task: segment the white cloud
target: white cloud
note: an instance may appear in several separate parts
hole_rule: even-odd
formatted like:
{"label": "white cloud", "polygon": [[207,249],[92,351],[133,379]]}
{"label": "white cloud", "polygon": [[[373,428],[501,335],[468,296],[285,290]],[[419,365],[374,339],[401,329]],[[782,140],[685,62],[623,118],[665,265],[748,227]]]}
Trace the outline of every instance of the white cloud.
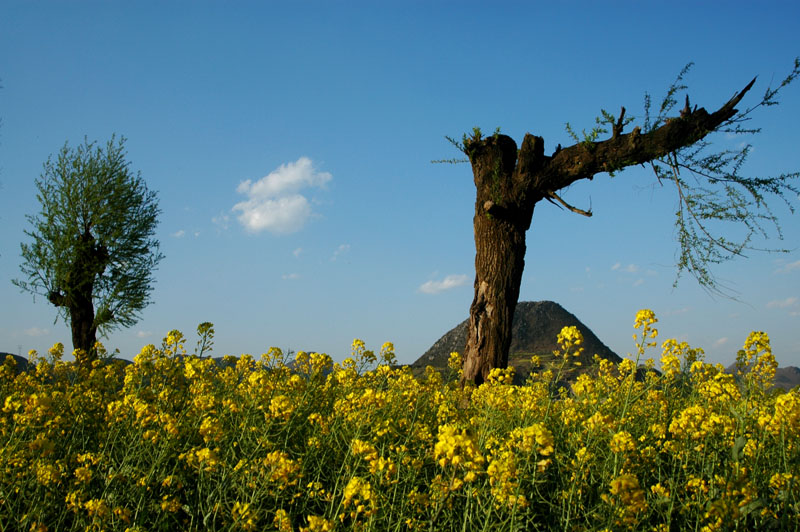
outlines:
{"label": "white cloud", "polygon": [[330,260],[332,261],[336,261],[340,256],[348,252],[349,252],[350,248],[351,248],[350,244],[341,244],[334,252]]}
{"label": "white cloud", "polygon": [[419,287],[419,291],[428,294],[435,294],[458,287],[464,284],[468,281],[468,276],[463,274],[457,275],[449,275],[440,281],[427,281]]}
{"label": "white cloud", "polygon": [[302,248],[297,247],[293,252],[292,252],[295,257],[299,257],[302,252],[303,252]]}
{"label": "white cloud", "polygon": [[303,189],[313,187],[322,187],[333,178],[330,173],[316,171],[311,160],[306,157],[302,157],[295,162],[284,164],[266,176],[254,182],[248,179],[240,183],[236,189],[238,193],[245,195],[248,199],[234,205],[232,210],[240,212],[237,219],[249,231],[256,233],[266,230],[274,234],[286,234],[299,231],[313,214],[309,200],[299,192]]}
{"label": "white cloud", "polygon": [[186,234],[184,230],[182,229],[176,232],[171,235],[176,238],[180,238],[184,236]]}
{"label": "white cloud", "polygon": [[152,336],[152,332],[150,331],[143,331],[141,330],[136,333],[136,335],[137,337],[143,339]]}
{"label": "white cloud", "polygon": [[791,271],[798,270],[800,270],[800,260],[793,262],[785,265],[775,271],[775,273],[787,273]]}
{"label": "white cloud", "polygon": [[634,288],[642,285],[643,283],[644,285],[644,279],[640,278],[633,283]]}
{"label": "white cloud", "polygon": [[282,275],[282,279],[287,280],[296,280],[300,278],[300,275],[297,273],[289,273],[291,274],[286,274]]}
{"label": "white cloud", "polygon": [[312,211],[307,199],[300,194],[274,199],[253,199],[236,204],[233,209],[242,212],[238,217],[239,222],[248,230],[255,233],[265,230],[275,234],[286,234],[299,231],[311,215]]}
{"label": "white cloud", "polygon": [[718,348],[722,347],[727,344],[729,339],[727,337],[723,337],[718,339],[713,343],[713,348]]}
{"label": "white cloud", "polygon": [[33,337],[40,337],[49,334],[49,329],[43,329],[36,327],[32,327],[24,330],[23,332],[25,335]]}
{"label": "white cloud", "polygon": [[628,264],[627,266],[623,266],[620,262],[616,262],[611,268],[612,271],[620,271],[628,273],[636,273],[639,271],[639,267],[634,264]]}
{"label": "white cloud", "polygon": [[774,300],[767,303],[766,308],[787,308],[795,305],[799,302],[797,297],[789,297],[783,300]]}

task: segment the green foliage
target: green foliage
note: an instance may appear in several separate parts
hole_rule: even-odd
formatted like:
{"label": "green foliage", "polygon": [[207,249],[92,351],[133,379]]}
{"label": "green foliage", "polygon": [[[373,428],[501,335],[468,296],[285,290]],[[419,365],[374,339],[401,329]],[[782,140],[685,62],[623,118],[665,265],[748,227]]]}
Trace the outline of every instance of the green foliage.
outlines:
{"label": "green foliage", "polygon": [[[624,117],[624,107],[620,114],[620,117],[616,117],[604,109],[601,109],[601,116],[595,117],[596,124],[588,134],[584,128],[580,136],[575,132],[569,122],[565,123],[565,128],[570,137],[575,141],[575,143],[582,146],[590,152],[594,150],[595,144],[601,136],[609,132],[608,126],[614,132],[616,128],[620,131],[627,125],[635,120],[633,116]],[[613,177],[613,172],[608,173]]]}
{"label": "green foliage", "polygon": [[[480,141],[482,138],[482,130],[478,127],[473,127],[471,137],[464,133],[460,141],[448,136],[444,138],[461,152],[469,156],[470,157],[469,144]],[[457,164],[469,162],[469,158],[465,159],[459,158],[453,158],[449,159],[433,160],[431,162],[436,164],[440,163]],[[492,136],[495,138],[500,134],[500,127],[498,126],[495,130]]]}
{"label": "green foliage", "polygon": [[[469,162],[469,158],[452,158],[448,159],[431,160],[431,163],[438,164],[444,163],[451,164],[457,164]],[[445,136],[448,142],[449,142],[461,152],[466,153],[463,141],[459,141],[449,136]]]}
{"label": "green foliage", "polygon": [[646,93],[644,100],[645,115],[644,128],[644,132],[649,132],[663,125],[668,118],[668,114],[674,107],[677,103],[675,95],[681,91],[685,90],[689,87],[683,83],[683,79],[695,64],[690,61],[681,71],[668,89],[661,103],[657,116],[651,121],[650,111],[651,103],[650,95]]}
{"label": "green foliage", "polygon": [[[780,240],[782,235],[777,217],[768,205],[768,196],[778,196],[793,214],[794,208],[789,199],[799,193],[792,181],[800,177],[800,171],[767,177],[742,175],[752,145],[746,144],[734,149],[715,150],[710,136],[649,162],[658,182],[674,184],[678,195],[678,208],[675,214],[676,239],[679,245],[676,285],[683,271],[692,274],[701,286],[713,293],[729,295],[711,272],[712,266],[744,254],[748,250],[784,252],[784,249],[762,249],[752,246],[754,238],[769,238],[772,227]],[[654,114],[651,96],[645,93],[642,134],[650,133],[672,120],[680,119],[675,116],[680,94],[688,89],[684,80],[694,64],[689,62],[679,73],[667,90]],[[733,135],[752,135],[760,132],[760,128],[746,127],[756,109],[778,105],[778,93],[800,76],[800,58],[796,58],[790,74],[775,88],[768,87],[758,103],[736,114],[712,132]],[[595,127],[578,135],[568,122],[565,127],[571,139],[591,152],[601,137],[610,131],[618,133],[634,121],[633,117],[624,117],[624,110],[618,118],[601,108],[601,116],[595,118]],[[629,165],[624,161],[609,168],[609,176]],[[687,95],[686,106],[680,114],[692,113]]]}
{"label": "green foliage", "polygon": [[77,299],[89,293],[95,310],[93,326],[102,334],[118,326],[131,327],[138,319],[139,313],[149,302],[153,272],[163,256],[159,252],[159,243],[154,237],[159,211],[155,192],[149,190],[139,174],[130,170],[124,147],[125,139],[113,136],[104,148],[88,140],[74,149],[65,144],[55,159],[51,156],[44,165],[42,174],[35,182],[42,211],[27,218],[33,228],[24,232],[33,242],[21,244],[22,263],[21,270],[27,279],[11,281],[24,290],[45,297],[54,304],[65,321],[71,321],[70,311]]}
{"label": "green foliage", "polygon": [[[725,293],[711,271],[711,266],[744,254],[747,250],[786,251],[782,249],[760,249],[751,244],[754,237],[769,238],[771,226],[780,240],[782,235],[778,219],[767,203],[768,196],[776,196],[782,200],[793,214],[794,208],[789,199],[798,195],[798,188],[791,182],[800,176],[800,172],[785,173],[775,176],[749,176],[742,173],[752,146],[748,143],[734,149],[714,150],[709,136],[692,145],[681,148],[662,158],[651,161],[650,165],[659,183],[670,182],[675,185],[678,197],[678,208],[676,212],[676,235],[680,248],[677,261],[678,279],[683,272],[690,272],[703,287],[714,293]],[[758,133],[761,129],[744,127],[758,108],[778,105],[777,97],[780,90],[787,86],[800,75],[800,57],[788,76],[775,88],[768,87],[758,103],[736,114],[717,128],[713,133],[730,135],[750,135]],[[652,131],[665,123],[678,102],[676,95],[687,88],[682,80],[691,68],[691,62],[680,73],[668,89],[655,117],[651,117],[651,100],[649,95],[645,95],[645,110],[644,133]],[[740,237],[730,236],[732,228],[744,229]]]}

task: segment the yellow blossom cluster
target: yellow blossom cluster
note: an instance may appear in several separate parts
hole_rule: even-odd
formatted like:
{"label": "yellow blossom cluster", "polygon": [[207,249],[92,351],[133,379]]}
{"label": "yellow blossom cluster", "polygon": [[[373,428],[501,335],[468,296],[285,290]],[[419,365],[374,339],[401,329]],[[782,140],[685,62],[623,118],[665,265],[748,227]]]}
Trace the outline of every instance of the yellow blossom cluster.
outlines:
{"label": "yellow blossom cluster", "polygon": [[[43,358],[32,352],[32,369],[18,373],[10,357],[0,367],[0,529],[16,530],[270,530],[289,531],[482,529],[487,522],[499,530],[747,530],[800,528],[800,392],[771,389],[776,363],[766,333],[749,334],[737,358],[736,375],[703,361],[703,351],[673,339],[662,342],[660,374],[652,361],[638,365],[656,344],[656,314],[646,309],[636,314],[636,355],[618,364],[580,356],[584,342],[578,328],[562,329],[557,356],[535,355],[536,373],[520,386],[513,368],[497,368],[480,387],[458,385],[461,355],[450,355],[450,372],[397,366],[393,344],[384,343],[377,354],[355,339],[348,358],[336,363],[323,353],[298,352],[293,358],[274,347],[257,359],[249,355],[215,359],[185,353],[186,340],[179,331],[170,331],[159,346],[145,346],[129,366],[105,358],[89,366],[63,361],[63,345],[57,343]],[[211,324],[197,331],[207,336]]]}
{"label": "yellow blossom cluster", "polygon": [[615,524],[631,527],[635,525],[638,521],[638,516],[646,510],[647,504],[644,491],[640,486],[638,478],[632,474],[623,474],[611,480],[609,493],[602,496],[603,500],[614,507]]}

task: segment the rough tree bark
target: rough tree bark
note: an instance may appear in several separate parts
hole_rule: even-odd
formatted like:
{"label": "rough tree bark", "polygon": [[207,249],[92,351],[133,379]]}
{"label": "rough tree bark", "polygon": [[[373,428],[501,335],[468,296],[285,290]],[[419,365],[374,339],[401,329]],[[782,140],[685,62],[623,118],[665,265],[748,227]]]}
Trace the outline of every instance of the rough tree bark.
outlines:
{"label": "rough tree bark", "polygon": [[592,214],[567,205],[555,192],[581,179],[592,179],[596,173],[616,171],[628,166],[645,163],[697,142],[733,116],[737,112],[734,108],[754,83],[755,79],[714,113],[709,113],[703,108],[691,110],[687,96],[686,106],[677,117],[668,120],[663,126],[643,134],[638,127],[628,134],[621,134],[625,108],[621,112],[610,139],[600,142],[582,142],[563,149],[559,146],[551,156],[544,155],[544,139],[526,133],[519,151],[514,140],[500,133],[483,139],[478,132],[463,143],[472,166],[476,191],[474,233],[476,246],[474,296],[470,309],[467,344],[464,355],[462,385],[467,382],[482,384],[492,369],[507,367],[513,317],[519,294],[526,249],[525,239],[536,203],[544,199],[557,201],[571,210],[587,215]]}
{"label": "rough tree bark", "polygon": [[88,228],[78,238],[79,243],[75,247],[75,255],[69,271],[66,276],[58,281],[58,289],[50,292],[47,299],[56,306],[64,306],[69,311],[73,348],[83,350],[86,356],[86,360],[91,361],[96,358],[95,345],[98,326],[93,301],[94,282],[97,276],[101,275],[109,261],[108,250],[102,244],[98,244]]}

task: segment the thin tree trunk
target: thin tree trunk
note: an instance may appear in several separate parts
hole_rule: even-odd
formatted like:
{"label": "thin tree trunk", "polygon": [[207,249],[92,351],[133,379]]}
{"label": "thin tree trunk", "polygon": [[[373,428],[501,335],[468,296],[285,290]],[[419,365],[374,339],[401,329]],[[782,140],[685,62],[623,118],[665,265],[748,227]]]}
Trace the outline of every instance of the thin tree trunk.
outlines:
{"label": "thin tree trunk", "polygon": [[73,348],[84,350],[85,361],[90,362],[97,358],[95,347],[96,340],[97,324],[93,302],[93,297],[96,278],[103,273],[109,258],[107,249],[93,238],[88,226],[80,238],[70,273],[65,281],[70,287],[65,298],[61,298],[63,303],[69,309]]}
{"label": "thin tree trunk", "polygon": [[89,362],[96,358],[96,353],[94,347],[96,340],[96,327],[94,324],[95,315],[91,295],[88,297],[83,295],[79,296],[73,296],[71,305],[69,309],[73,348],[83,350]]}

